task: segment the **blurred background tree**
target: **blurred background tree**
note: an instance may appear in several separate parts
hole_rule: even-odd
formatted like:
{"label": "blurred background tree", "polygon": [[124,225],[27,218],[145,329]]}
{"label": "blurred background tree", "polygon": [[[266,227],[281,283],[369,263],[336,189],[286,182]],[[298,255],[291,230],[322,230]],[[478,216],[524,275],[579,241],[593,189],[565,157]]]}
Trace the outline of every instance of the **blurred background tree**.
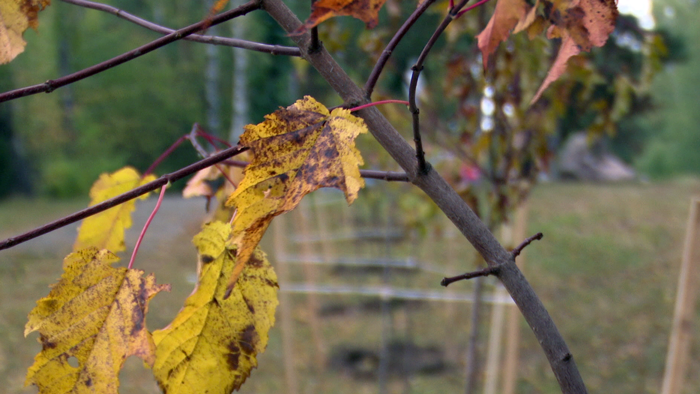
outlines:
{"label": "blurred background tree", "polygon": [[[688,44],[687,61],[668,66],[652,86],[650,76],[661,67],[662,56],[682,60],[683,49],[698,30],[691,22],[699,7],[691,0],[658,0],[655,10],[665,41],[653,39],[630,17],[621,18],[618,30],[605,48],[573,60],[563,81],[557,82],[532,110],[527,105],[534,90],[541,81],[555,51],[545,39],[528,40],[523,32],[502,45],[484,75],[480,70],[481,61],[473,37],[491,16],[492,7],[483,7],[459,20],[439,42],[421,79],[432,88],[424,90],[422,112],[435,128],[427,131],[432,159],[439,163],[454,157],[464,159],[465,147],[483,149],[468,159],[492,179],[506,179],[509,171],[525,171],[530,178],[549,165],[535,160],[538,150],[556,148],[570,131],[591,130],[610,135],[610,144],[619,155],[653,176],[668,176],[681,172],[700,171],[700,159],[690,151],[700,138],[690,126],[697,115],[692,107],[694,58],[697,44]],[[0,107],[0,195],[21,191],[61,197],[84,195],[99,173],[130,164],[144,170],[157,156],[196,122],[227,139],[231,133],[234,81],[232,48],[208,50],[207,46],[184,41],[49,95],[29,96]],[[22,87],[81,69],[155,39],[157,34],[104,13],[57,2],[41,14],[42,30],[24,34],[32,50],[20,55],[17,60],[0,68],[2,90]],[[313,70],[287,57],[248,52],[247,86],[247,120],[256,123],[282,103],[290,103],[304,92],[326,100],[329,105],[340,104]],[[363,81],[384,45],[416,3],[388,0],[377,29],[366,31],[362,22],[349,18],[335,18],[323,24],[320,37],[341,63],[349,65],[357,81]],[[445,2],[439,2],[414,28],[396,50],[373,98],[397,98],[406,96],[405,76],[425,38],[443,15]],[[206,3],[177,0],[170,2],[121,0],[107,3],[162,25],[175,28],[200,20],[207,11]],[[288,40],[266,15],[254,13],[243,38],[274,44],[288,44]],[[506,127],[529,130],[528,145],[502,163],[494,159],[508,141],[490,137],[511,135],[502,132]],[[194,150],[181,148],[158,171],[171,171],[196,159]],[[383,109],[409,134],[407,113],[401,106]],[[373,141],[359,141],[370,162],[384,164],[381,154],[372,152]],[[289,1],[302,19],[308,15],[308,1]],[[454,182],[462,182],[469,169],[456,166]],[[222,28],[215,33],[228,36],[230,29]],[[505,204],[503,198],[495,198],[490,204]],[[213,78],[212,66],[221,70]],[[355,56],[359,51],[373,56]]]}
{"label": "blurred background tree", "polygon": [[671,38],[668,42],[669,54],[676,62],[669,64],[655,79],[651,88],[657,109],[648,116],[642,118],[646,132],[645,148],[636,161],[637,167],[655,177],[666,177],[678,174],[700,174],[700,156],[697,151],[700,146],[700,113],[697,108],[700,97],[700,92],[697,88],[700,78],[700,26],[696,23],[700,15],[700,3],[696,0],[654,0],[654,14],[658,28]]}

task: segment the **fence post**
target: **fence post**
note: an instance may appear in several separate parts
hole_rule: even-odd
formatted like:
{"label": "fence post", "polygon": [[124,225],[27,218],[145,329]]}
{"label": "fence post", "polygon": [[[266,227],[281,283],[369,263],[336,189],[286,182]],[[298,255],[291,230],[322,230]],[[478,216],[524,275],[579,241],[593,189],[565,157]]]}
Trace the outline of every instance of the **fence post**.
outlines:
{"label": "fence post", "polygon": [[680,394],[682,389],[687,367],[691,336],[691,324],[694,313],[698,281],[698,264],[700,264],[700,250],[698,250],[700,231],[700,198],[695,197],[691,201],[690,212],[688,220],[675,306],[672,330],[670,337],[662,388],[662,394]]}

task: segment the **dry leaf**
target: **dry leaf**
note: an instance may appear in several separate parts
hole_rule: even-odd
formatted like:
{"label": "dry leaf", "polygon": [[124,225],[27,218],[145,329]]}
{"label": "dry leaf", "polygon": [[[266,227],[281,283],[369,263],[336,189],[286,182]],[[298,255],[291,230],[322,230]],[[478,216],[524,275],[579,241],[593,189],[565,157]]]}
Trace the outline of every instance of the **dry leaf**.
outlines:
{"label": "dry leaf", "polygon": [[230,225],[219,222],[208,223],[193,239],[199,253],[199,277],[196,289],[187,299],[184,307],[169,326],[152,334],[157,346],[153,371],[160,385],[166,394],[215,393],[227,394],[239,388],[257,365],[256,355],[264,351],[268,341],[268,331],[274,324],[274,315],[277,304],[277,281],[276,276],[264,253],[257,249],[240,276],[237,285],[229,298],[224,299],[228,279],[235,264],[235,251],[226,246],[231,230]]}
{"label": "dry leaf", "polygon": [[551,25],[547,32],[549,38],[561,38],[562,42],[556,59],[542,85],[532,100],[531,104],[537,100],[548,86],[562,75],[565,70],[568,59],[583,51],[590,51],[594,46],[599,47],[603,46],[615,27],[618,12],[615,0],[543,0],[546,8],[550,10],[548,17]]}
{"label": "dry leaf", "polygon": [[539,4],[539,0],[536,0],[535,4],[531,7],[529,11],[524,14],[513,29],[513,34],[516,34],[529,28],[535,21],[537,16],[537,12]]}
{"label": "dry leaf", "polygon": [[214,193],[210,185],[205,181],[212,181],[221,177],[221,173],[214,165],[203,169],[199,171],[187,182],[186,186],[183,190],[183,198],[201,197],[201,196],[209,198],[213,197]]}
{"label": "dry leaf", "polygon": [[530,103],[531,105],[536,102],[544,91],[551,83],[555,81],[565,72],[568,59],[580,53],[580,50],[578,46],[571,37],[567,35],[566,37],[562,39],[562,43],[556,58],[545,79]]}
{"label": "dry leaf", "polygon": [[368,29],[374,28],[378,22],[378,12],[387,0],[318,0],[312,4],[312,13],[306,21],[295,33],[301,33],[316,26],[329,18],[337,16],[351,16],[363,21]]}
{"label": "dry leaf", "polygon": [[247,126],[241,138],[240,143],[251,148],[254,159],[244,172],[244,178],[228,201],[228,205],[234,206],[237,211],[233,221],[233,241],[238,247],[237,265],[229,282],[229,290],[235,284],[236,278],[259,242],[272,219],[276,216],[294,209],[305,195],[322,187],[335,187],[345,192],[347,202],[351,203],[356,199],[359,189],[364,186],[364,180],[360,177],[359,166],[363,164],[362,158],[355,146],[355,137],[367,131],[364,121],[354,116],[347,110],[339,108],[329,114],[328,109],[310,96],[306,96],[291,106],[266,116],[266,120],[260,124]]}
{"label": "dry leaf", "polygon": [[[115,253],[125,250],[124,237],[124,231],[132,226],[131,214],[135,209],[135,200],[140,199],[147,199],[149,192],[133,200],[128,201],[102,212],[84,219],[79,229],[77,238],[73,248],[74,251],[90,247],[95,247],[99,249],[107,249]],[[102,174],[90,190],[90,207],[157,179],[152,175],[142,178],[136,170],[130,167],[125,167],[112,174]]]}
{"label": "dry leaf", "polygon": [[[42,350],[35,358],[34,365],[29,368],[25,384],[35,384],[41,393],[117,393],[119,372],[126,358],[134,354],[152,365],[155,355],[155,347],[152,339],[146,328],[145,320],[149,299],[162,290],[169,290],[169,285],[156,285],[154,275],[142,277],[143,271],[124,268],[114,268],[110,265],[119,259],[109,251],[89,248],[69,254],[64,261],[64,272],[58,283],[54,285],[48,296],[39,300],[29,316],[29,320],[25,328],[25,336],[34,331],[39,330]],[[78,367],[73,367],[69,362],[70,357],[77,359]]]}
{"label": "dry leaf", "polygon": [[0,0],[0,64],[10,63],[16,56],[24,51],[26,43],[22,37],[25,30],[29,27],[36,29],[38,25],[38,12],[43,10],[46,6],[50,5],[50,0]]}
{"label": "dry leaf", "polygon": [[486,68],[488,64],[488,59],[491,54],[494,53],[499,44],[504,41],[509,37],[511,31],[516,25],[527,13],[527,3],[523,0],[499,0],[497,4],[493,15],[484,30],[477,36],[478,42],[478,46],[482,53],[484,67]]}

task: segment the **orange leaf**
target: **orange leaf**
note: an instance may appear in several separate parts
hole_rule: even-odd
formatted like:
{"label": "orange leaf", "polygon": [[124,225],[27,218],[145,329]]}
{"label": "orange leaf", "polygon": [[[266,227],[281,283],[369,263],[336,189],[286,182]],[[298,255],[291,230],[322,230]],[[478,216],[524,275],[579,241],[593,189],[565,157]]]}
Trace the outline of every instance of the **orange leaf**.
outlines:
{"label": "orange leaf", "polygon": [[606,43],[607,39],[614,29],[616,24],[616,20],[618,16],[618,11],[616,5],[616,0],[578,0],[578,6],[585,11],[585,17],[582,22],[588,32],[588,40],[594,46],[601,47]]}
{"label": "orange leaf", "polygon": [[544,81],[530,103],[530,105],[537,101],[543,92],[550,84],[556,80],[565,72],[568,59],[580,53],[580,48],[572,38],[565,32],[565,36],[562,40],[562,44],[555,60]]}
{"label": "orange leaf", "polygon": [[332,17],[339,16],[351,16],[363,21],[368,29],[374,28],[378,22],[378,12],[387,0],[319,0],[312,4],[312,12],[303,26],[298,29],[295,33],[300,34],[311,28]]}
{"label": "orange leaf", "polygon": [[482,52],[484,68],[488,65],[488,58],[496,49],[499,44],[507,39],[511,31],[516,25],[527,13],[527,3],[523,0],[500,0],[497,4],[493,15],[484,30],[477,36],[479,48]]}
{"label": "orange leaf", "polygon": [[548,16],[552,24],[547,31],[547,38],[562,38],[562,43],[556,59],[542,85],[532,100],[531,105],[539,98],[546,87],[561,76],[565,70],[568,59],[578,54],[582,51],[590,51],[593,46],[602,47],[614,29],[618,14],[616,0],[544,0],[546,9],[549,9]]}
{"label": "orange leaf", "polygon": [[537,0],[534,6],[532,6],[528,12],[524,14],[518,22],[513,31],[513,34],[516,34],[527,29],[535,22],[537,15],[537,11],[539,4],[539,0]]}

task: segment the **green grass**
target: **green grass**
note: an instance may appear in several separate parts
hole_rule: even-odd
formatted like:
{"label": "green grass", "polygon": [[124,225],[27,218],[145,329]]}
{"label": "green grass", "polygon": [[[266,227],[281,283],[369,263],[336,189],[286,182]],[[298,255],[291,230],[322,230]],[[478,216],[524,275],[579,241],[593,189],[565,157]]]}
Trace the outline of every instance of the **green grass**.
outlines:
{"label": "green grass", "polygon": [[[693,178],[664,183],[644,185],[601,185],[555,184],[538,186],[530,200],[528,233],[543,232],[546,237],[527,248],[524,271],[567,341],[590,392],[609,393],[656,393],[660,391],[690,197],[700,194],[700,181]],[[40,348],[34,334],[25,339],[22,334],[27,314],[60,274],[61,261],[73,243],[74,229],[69,229],[0,253],[0,381],[8,382],[1,389],[8,393],[36,392],[34,388],[22,389],[25,371]],[[443,346],[450,369],[441,375],[417,375],[389,381],[390,393],[463,393],[464,357],[469,329],[470,305],[462,303],[421,302],[393,313],[393,338],[410,340],[422,346]],[[152,328],[161,328],[172,318],[193,286],[188,280],[194,272],[195,257],[190,241],[201,221],[202,207],[197,202],[185,209],[167,200],[147,237],[136,265],[148,272],[155,272],[159,283],[172,283],[173,291],[153,298],[147,325]],[[339,242],[332,245],[337,255],[396,256],[412,254],[438,271],[407,275],[392,274],[390,281],[393,286],[438,290],[440,277],[468,271],[473,250],[441,220],[434,222],[423,239],[415,235],[395,245]],[[359,380],[314,364],[316,349],[310,327],[312,319],[307,295],[289,295],[292,304],[293,358],[301,393],[377,393],[377,380]],[[348,313],[321,318],[321,344],[327,352],[341,345],[378,349],[381,338],[381,314],[361,307],[371,299],[358,296],[317,296],[321,307],[338,304],[355,305]],[[11,236],[80,208],[85,202],[11,201],[0,202],[0,236]],[[522,320],[518,393],[556,393],[560,391],[537,341]],[[285,393],[284,357],[278,312],[278,325],[273,329],[267,351],[260,358],[260,366],[242,388],[243,393]],[[331,206],[322,209],[321,216],[328,219],[329,232],[353,226],[356,217],[375,217],[389,207],[360,205],[349,209]],[[154,393],[158,390],[139,360],[129,359],[122,375],[122,393]],[[382,276],[346,272],[340,276],[328,267],[314,267],[320,282],[350,285],[378,285]],[[692,346],[690,371],[700,371],[700,340]],[[700,376],[689,374],[684,393],[700,393]],[[304,281],[309,272],[291,264],[290,273],[293,282]],[[484,353],[490,308],[486,307],[481,335]],[[287,219],[286,233],[299,234],[298,220]],[[470,292],[472,283],[451,285],[449,291]],[[273,258],[276,251],[268,238],[265,243]],[[126,244],[132,244],[137,229],[129,233]],[[140,229],[143,218],[138,217],[133,227]],[[696,333],[700,318],[692,323]],[[298,253],[293,244],[288,252]],[[322,254],[317,244],[313,253]]]}

